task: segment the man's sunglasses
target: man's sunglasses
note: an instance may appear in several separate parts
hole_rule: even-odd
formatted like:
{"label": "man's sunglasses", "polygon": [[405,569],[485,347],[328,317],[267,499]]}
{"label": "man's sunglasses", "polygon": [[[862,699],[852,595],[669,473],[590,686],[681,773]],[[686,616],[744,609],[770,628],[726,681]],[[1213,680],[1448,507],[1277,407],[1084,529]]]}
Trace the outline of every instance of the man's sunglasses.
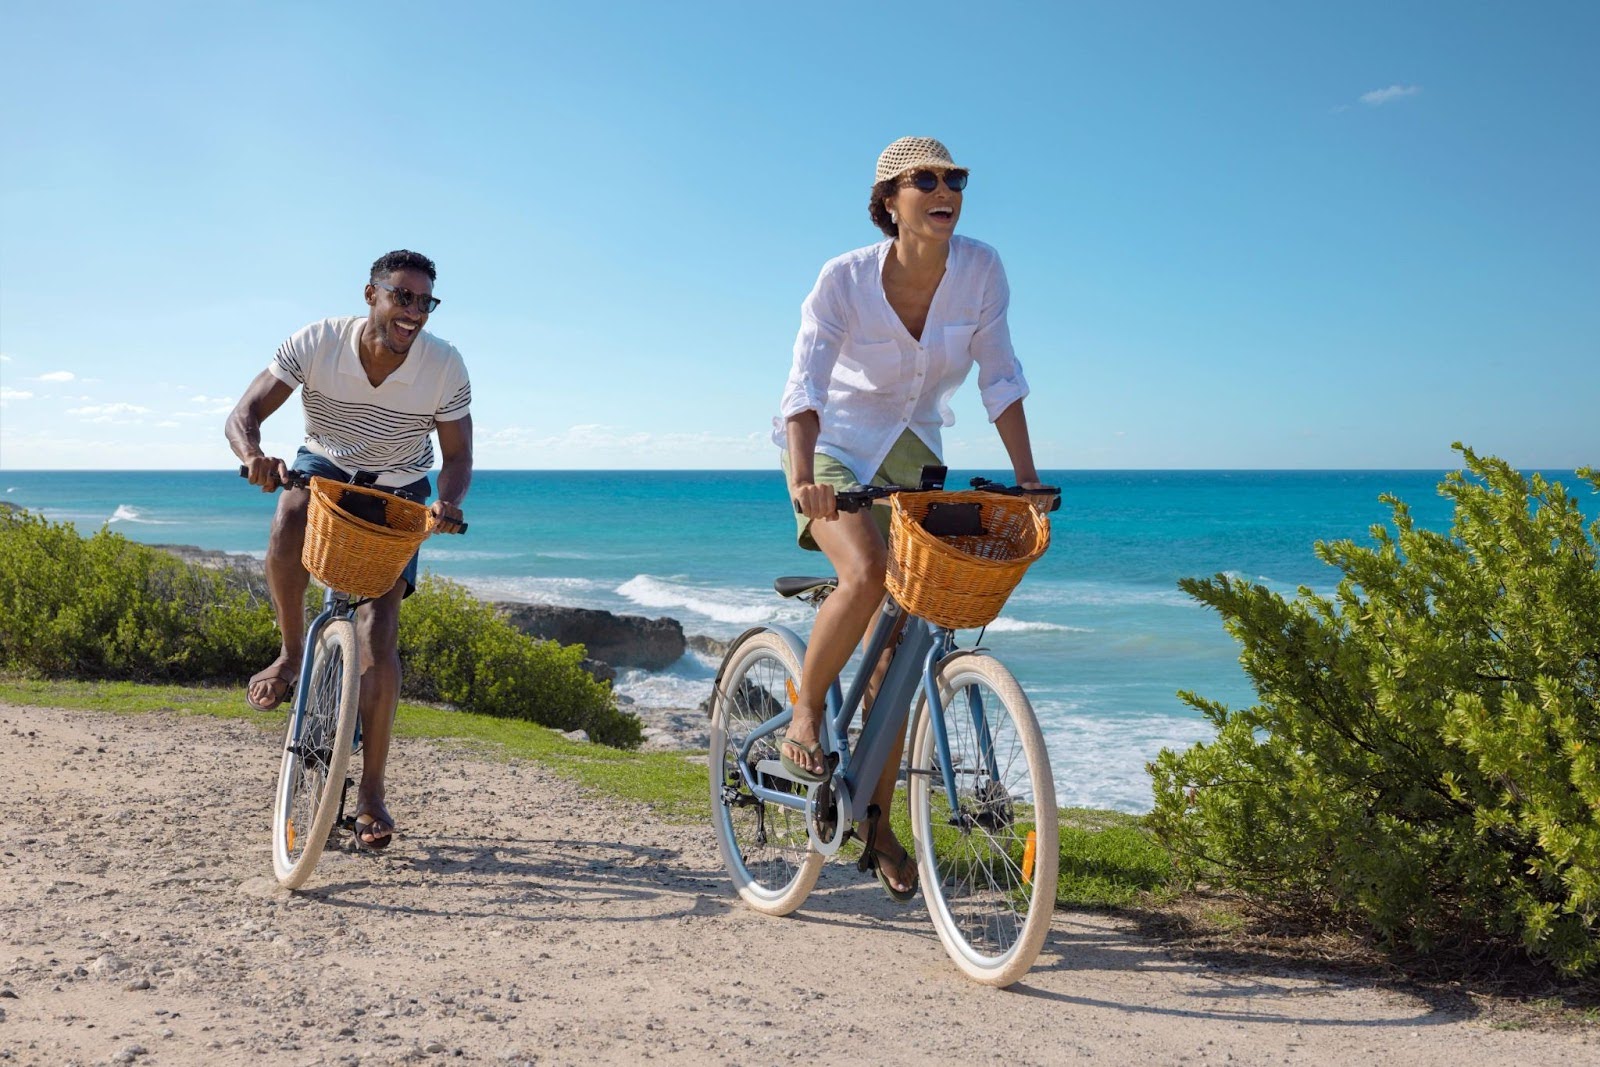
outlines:
{"label": "man's sunglasses", "polygon": [[431,314],[443,301],[430,295],[420,296],[407,289],[381,283],[373,282],[374,286],[392,293],[396,304],[403,308],[411,307],[415,303],[424,314]]}
{"label": "man's sunglasses", "polygon": [[[941,175],[934,171],[924,169],[911,172],[901,181],[900,185],[914,187],[924,193],[933,193],[941,180]],[[949,190],[959,192],[964,190],[968,182],[969,172],[963,169],[953,169],[943,172],[942,181]]]}

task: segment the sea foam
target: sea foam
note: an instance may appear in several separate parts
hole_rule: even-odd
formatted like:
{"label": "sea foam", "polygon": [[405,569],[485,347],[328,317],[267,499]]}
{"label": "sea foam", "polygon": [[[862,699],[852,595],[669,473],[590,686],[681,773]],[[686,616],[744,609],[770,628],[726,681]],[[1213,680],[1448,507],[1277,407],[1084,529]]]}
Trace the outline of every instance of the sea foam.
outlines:
{"label": "sea foam", "polygon": [[145,518],[136,506],[125,505],[118,505],[111,517],[106,520],[107,524],[119,522],[129,522],[156,525],[174,525],[174,522]]}
{"label": "sea foam", "polygon": [[1164,748],[1183,750],[1214,735],[1213,727],[1197,715],[1185,717],[1155,713],[1108,715],[1102,712],[1086,715],[1051,707],[1049,701],[1038,701],[1036,707],[1049,754],[1059,804],[1064,806],[1106,808],[1132,813],[1147,813],[1154,804],[1150,778],[1144,766]]}
{"label": "sea foam", "polygon": [[989,633],[1093,633],[1094,629],[1067,625],[1036,621],[1021,620],[1002,616],[989,623],[987,628]]}
{"label": "sea foam", "polygon": [[749,626],[778,619],[780,602],[774,594],[762,592],[759,597],[753,592],[722,586],[702,586],[683,583],[641,574],[623,583],[614,590],[617,594],[640,606],[662,610],[685,609],[720,623]]}

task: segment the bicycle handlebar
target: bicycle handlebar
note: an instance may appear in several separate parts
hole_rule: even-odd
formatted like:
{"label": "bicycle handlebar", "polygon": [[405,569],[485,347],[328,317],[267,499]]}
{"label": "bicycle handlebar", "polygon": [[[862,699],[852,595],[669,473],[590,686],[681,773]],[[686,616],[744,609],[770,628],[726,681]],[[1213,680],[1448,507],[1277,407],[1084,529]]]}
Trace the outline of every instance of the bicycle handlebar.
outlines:
{"label": "bicycle handlebar", "polygon": [[[289,468],[284,476],[278,478],[279,484],[278,488],[309,488],[312,476],[303,472]],[[455,531],[436,531],[442,533],[465,534],[469,524],[463,521],[458,523],[459,529]],[[238,469],[239,476],[243,478],[249,478],[249,466],[241,464]],[[410,500],[412,498],[406,494],[395,491],[394,495]],[[421,501],[413,501],[417,503],[424,503]],[[433,519],[430,515],[430,524]]]}
{"label": "bicycle handlebar", "polygon": [[[835,492],[835,500],[839,511],[854,513],[878,500],[887,498],[897,493],[940,492],[945,490],[924,490],[892,485],[888,486],[861,486],[854,489]],[[970,483],[973,490],[1016,496],[1052,496],[1049,511],[1059,510],[1061,503],[1060,487],[1044,486],[1034,489],[1029,489],[1018,486],[1006,486],[983,477],[973,477]],[[796,511],[800,510],[796,501]]]}
{"label": "bicycle handlebar", "polygon": [[[309,488],[311,475],[289,468],[286,472],[286,476],[279,478],[279,488]],[[247,465],[241,464],[238,469],[239,477],[244,478],[249,478],[249,469]]]}

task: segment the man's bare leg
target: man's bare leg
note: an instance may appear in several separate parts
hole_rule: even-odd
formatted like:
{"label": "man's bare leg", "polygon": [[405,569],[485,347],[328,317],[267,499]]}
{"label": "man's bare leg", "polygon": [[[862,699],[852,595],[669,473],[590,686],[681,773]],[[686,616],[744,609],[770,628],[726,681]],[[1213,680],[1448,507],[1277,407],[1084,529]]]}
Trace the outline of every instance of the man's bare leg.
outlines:
{"label": "man's bare leg", "polygon": [[265,573],[281,637],[280,656],[253,678],[248,690],[248,698],[252,705],[266,706],[287,696],[289,681],[298,676],[304,648],[306,624],[305,597],[310,578],[301,560],[305,534],[309,491],[285,487],[281,492],[270,531]]}
{"label": "man's bare leg", "polygon": [[363,668],[360,691],[363,764],[356,809],[359,836],[364,845],[385,844],[395,825],[385,806],[385,771],[400,687],[400,666],[397,646],[399,613],[406,586],[403,577],[385,596],[365,604],[358,610],[357,623],[363,655]]}

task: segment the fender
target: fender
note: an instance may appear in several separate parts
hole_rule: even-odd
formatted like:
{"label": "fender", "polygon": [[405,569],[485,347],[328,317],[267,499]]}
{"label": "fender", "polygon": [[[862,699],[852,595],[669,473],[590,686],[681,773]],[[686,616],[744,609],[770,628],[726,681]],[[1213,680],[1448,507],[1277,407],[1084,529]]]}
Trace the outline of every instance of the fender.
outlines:
{"label": "fender", "polygon": [[[985,646],[976,646],[969,648],[959,648],[932,663],[928,677],[935,675],[947,665],[961,658],[981,654],[987,654],[991,651]],[[926,693],[920,690],[913,706],[913,714],[910,721],[911,733],[907,735],[914,738],[918,721],[926,712],[927,704]]]}
{"label": "fender", "polygon": [[723,692],[722,684],[725,671],[738,647],[753,635],[764,632],[770,632],[779,636],[790,649],[798,662],[803,663],[805,656],[805,645],[793,631],[784,626],[776,624],[765,624],[747,629],[729,644],[727,652],[719,665],[713,684],[713,700],[708,703],[707,711],[708,719],[713,716],[717,701],[721,699]]}
{"label": "fender", "polygon": [[959,648],[940,659],[933,666],[935,672],[960,658],[980,654],[987,654],[991,651],[985,646],[975,646],[971,648]]}

